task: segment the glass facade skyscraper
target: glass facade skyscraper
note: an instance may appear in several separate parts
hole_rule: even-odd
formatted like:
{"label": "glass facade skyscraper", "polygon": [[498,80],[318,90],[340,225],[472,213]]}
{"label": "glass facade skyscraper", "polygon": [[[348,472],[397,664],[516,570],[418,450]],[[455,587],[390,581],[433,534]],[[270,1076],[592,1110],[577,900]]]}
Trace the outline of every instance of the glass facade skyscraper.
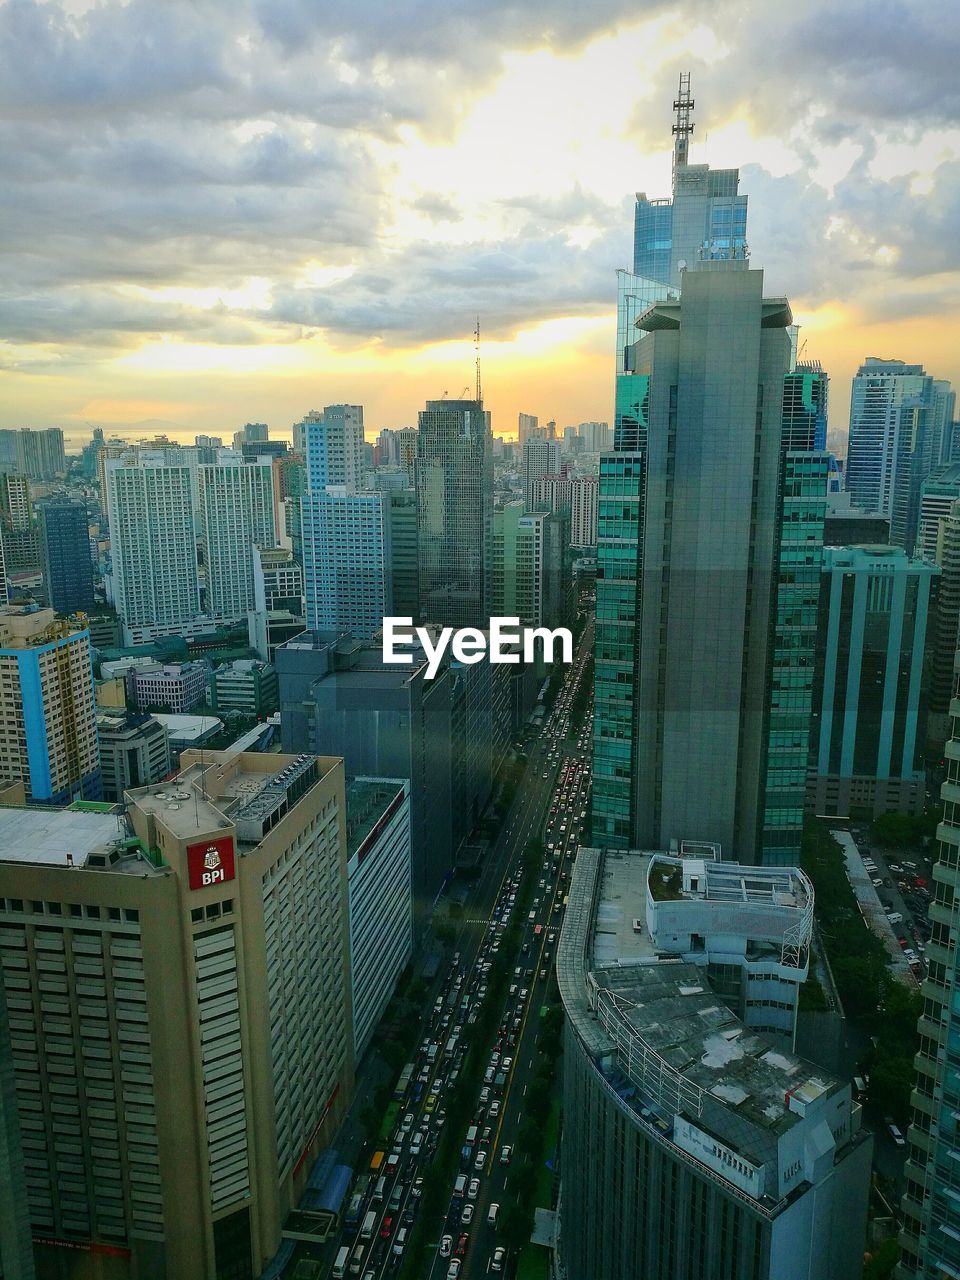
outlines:
{"label": "glass facade skyscraper", "polygon": [[421,567],[420,606],[424,621],[443,625],[485,627],[488,620],[489,537],[493,505],[492,442],[488,416],[479,400],[430,400],[419,414],[416,465],[420,563]]}
{"label": "glass facade skyscraper", "polygon": [[682,76],[680,94],[674,105],[678,115],[673,131],[675,139],[672,198],[648,199],[645,193],[637,193],[635,206],[633,271],[634,275],[677,288],[683,268],[704,260],[741,259],[748,257],[746,237],[747,197],[739,194],[739,169],[712,170],[707,164],[692,165],[688,164],[688,141],[694,127],[690,120],[689,76],[685,86]]}
{"label": "glass facade skyscraper", "polygon": [[826,445],[829,379],[819,362],[801,362],[787,374],[784,384],[783,413],[783,446],[786,451],[825,451]]}

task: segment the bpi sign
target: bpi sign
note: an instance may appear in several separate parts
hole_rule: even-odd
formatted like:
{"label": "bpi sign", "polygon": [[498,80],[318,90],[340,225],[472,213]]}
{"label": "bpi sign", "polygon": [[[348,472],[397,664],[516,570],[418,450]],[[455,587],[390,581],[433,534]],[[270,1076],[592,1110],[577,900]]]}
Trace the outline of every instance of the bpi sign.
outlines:
{"label": "bpi sign", "polygon": [[189,885],[192,890],[212,887],[235,879],[235,857],[232,837],[226,836],[187,846]]}

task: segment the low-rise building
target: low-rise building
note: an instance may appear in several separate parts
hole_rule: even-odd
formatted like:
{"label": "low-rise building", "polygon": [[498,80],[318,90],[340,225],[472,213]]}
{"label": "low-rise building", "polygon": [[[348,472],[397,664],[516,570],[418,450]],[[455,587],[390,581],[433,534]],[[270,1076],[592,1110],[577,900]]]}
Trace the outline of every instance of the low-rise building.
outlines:
{"label": "low-rise building", "polygon": [[278,709],[278,688],[276,672],[272,665],[253,659],[239,659],[222,665],[215,670],[211,682],[211,707],[221,714],[235,712],[265,717]]}
{"label": "low-rise building", "polygon": [[163,708],[174,714],[182,714],[206,700],[208,669],[201,661],[188,663],[155,664],[130,670],[127,676],[128,697],[133,705],[140,710]]}

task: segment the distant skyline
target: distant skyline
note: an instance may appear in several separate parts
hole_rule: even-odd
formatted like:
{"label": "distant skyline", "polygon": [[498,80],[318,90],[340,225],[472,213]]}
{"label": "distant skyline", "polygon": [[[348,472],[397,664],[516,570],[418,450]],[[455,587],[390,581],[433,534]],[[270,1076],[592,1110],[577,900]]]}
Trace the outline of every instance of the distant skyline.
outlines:
{"label": "distant skyline", "polygon": [[484,396],[497,435],[514,436],[519,410],[565,425],[612,417],[616,268],[630,266],[634,192],[670,194],[672,102],[679,70],[691,70],[695,106],[691,161],[739,167],[750,205],[750,249],[769,292],[789,295],[806,350],[831,373],[831,429],[846,428],[851,377],[867,355],[903,358],[960,385],[960,92],[955,88],[960,36],[949,0],[771,6],[752,0],[546,2],[536,7],[439,3],[318,6],[310,0],[246,0],[202,7],[184,0],[0,0],[0,159],[5,179],[0,285],[0,426],[61,426],[74,448],[94,425],[127,433],[159,420],[170,435],[230,434],[246,420],[266,421],[279,437],[310,408],[341,401],[363,403],[368,439],[384,427],[413,425],[426,400],[474,386],[473,323],[481,315]]}

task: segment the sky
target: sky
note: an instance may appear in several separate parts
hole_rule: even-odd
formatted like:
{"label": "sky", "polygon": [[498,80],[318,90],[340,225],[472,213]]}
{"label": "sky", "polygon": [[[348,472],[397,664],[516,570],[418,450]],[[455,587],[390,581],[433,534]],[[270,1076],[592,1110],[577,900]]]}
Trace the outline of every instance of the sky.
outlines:
{"label": "sky", "polygon": [[850,379],[865,355],[903,358],[960,384],[960,29],[954,0],[795,0],[537,0],[162,0],[0,0],[0,426],[61,426],[74,444],[98,424],[108,431],[229,434],[246,421],[266,421],[280,437],[309,409],[343,401],[363,404],[368,438],[381,428],[414,425],[425,400],[474,388],[474,325],[480,316],[483,390],[495,434],[513,436],[520,410],[565,424],[612,417],[616,268],[630,268],[634,193],[670,195],[672,103],[680,70],[690,70],[695,107],[690,162],[741,167],[752,265],[764,267],[767,292],[789,295],[807,358],[819,359],[831,375],[831,429],[846,428]]}

